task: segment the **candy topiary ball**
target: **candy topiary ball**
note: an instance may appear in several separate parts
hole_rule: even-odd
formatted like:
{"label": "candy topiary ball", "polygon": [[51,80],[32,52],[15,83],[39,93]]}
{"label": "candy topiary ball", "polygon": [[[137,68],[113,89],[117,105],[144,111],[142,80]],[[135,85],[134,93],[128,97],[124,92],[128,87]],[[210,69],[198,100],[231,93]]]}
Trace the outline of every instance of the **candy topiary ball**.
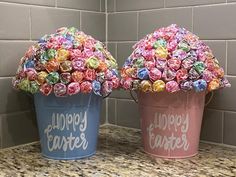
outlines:
{"label": "candy topiary ball", "polygon": [[116,61],[101,42],[96,40],[92,37],[73,27],[69,28],[64,27],[59,29],[53,34],[43,36],[38,42],[31,46],[22,58],[15,77],[13,79],[13,86],[17,89],[34,94],[40,92],[46,96],[53,93],[57,96],[64,96],[73,95],[79,93],[89,93],[93,92],[97,95],[106,96],[119,86],[119,81]]}
{"label": "candy topiary ball", "polygon": [[166,91],[172,93],[182,90],[184,91],[195,90],[196,92],[205,91],[212,91],[221,88],[230,86],[229,82],[224,76],[224,70],[220,67],[219,63],[208,46],[195,35],[183,28],[178,27],[178,26],[174,24],[165,28],[161,28],[148,35],[133,46],[133,52],[126,60],[121,70],[121,85],[124,89],[131,90],[140,90],[144,92],[157,92]]}

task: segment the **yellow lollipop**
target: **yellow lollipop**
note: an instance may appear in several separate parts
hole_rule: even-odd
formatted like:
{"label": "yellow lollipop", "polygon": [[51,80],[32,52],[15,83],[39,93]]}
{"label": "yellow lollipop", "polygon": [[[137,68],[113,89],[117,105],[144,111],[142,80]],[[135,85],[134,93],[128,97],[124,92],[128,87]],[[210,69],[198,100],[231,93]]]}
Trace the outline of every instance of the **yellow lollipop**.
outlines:
{"label": "yellow lollipop", "polygon": [[61,62],[67,60],[67,59],[69,56],[69,51],[65,49],[60,49],[58,50],[58,54],[57,58],[59,62]]}
{"label": "yellow lollipop", "polygon": [[165,82],[161,80],[158,80],[154,82],[153,85],[153,91],[156,92],[160,92],[165,90]]}
{"label": "yellow lollipop", "polygon": [[40,71],[42,72],[37,73],[37,77],[36,82],[41,85],[44,83],[48,74],[48,73],[44,71]]}
{"label": "yellow lollipop", "polygon": [[162,59],[167,58],[168,54],[168,50],[165,48],[161,46],[157,48],[155,52],[158,58],[164,58]]}
{"label": "yellow lollipop", "polygon": [[143,92],[147,92],[150,91],[151,93],[152,89],[152,85],[151,82],[147,80],[143,80],[142,82],[141,80],[141,84],[140,87]]}

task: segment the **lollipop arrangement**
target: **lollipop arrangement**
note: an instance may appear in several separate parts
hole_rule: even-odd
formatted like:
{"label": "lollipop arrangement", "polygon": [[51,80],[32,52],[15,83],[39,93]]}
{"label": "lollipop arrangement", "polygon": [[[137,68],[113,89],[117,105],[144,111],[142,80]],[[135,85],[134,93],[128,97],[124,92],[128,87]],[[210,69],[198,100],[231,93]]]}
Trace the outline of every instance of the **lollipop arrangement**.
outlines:
{"label": "lollipop arrangement", "polygon": [[230,87],[230,84],[224,76],[224,71],[219,65],[218,61],[214,56],[210,48],[195,35],[183,28],[178,27],[178,26],[174,24],[165,28],[161,28],[148,35],[133,46],[133,52],[126,60],[121,70],[121,85],[124,89],[131,90],[140,90],[144,92],[157,92],[166,91],[172,93],[182,90],[184,91],[195,90],[196,92],[205,91],[211,91],[225,87]]}
{"label": "lollipop arrangement", "polygon": [[34,94],[40,92],[46,96],[53,93],[57,96],[64,96],[73,95],[79,93],[89,93],[93,92],[97,95],[104,96],[108,95],[111,91],[119,86],[119,81],[116,61],[101,42],[82,32],[73,27],[69,28],[64,27],[57,30],[56,33],[42,37],[38,42],[31,46],[22,58],[18,69],[16,75],[13,79],[13,86],[17,89],[25,91]]}

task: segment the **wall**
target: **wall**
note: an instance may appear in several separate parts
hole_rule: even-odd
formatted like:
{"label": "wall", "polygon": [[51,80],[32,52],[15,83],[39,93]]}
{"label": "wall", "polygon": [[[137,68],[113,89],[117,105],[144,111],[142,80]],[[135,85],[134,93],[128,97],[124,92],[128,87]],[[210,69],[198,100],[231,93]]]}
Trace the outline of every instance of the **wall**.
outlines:
{"label": "wall", "polygon": [[[12,89],[11,82],[12,77],[15,73],[18,64],[20,59],[23,55],[27,48],[43,35],[53,33],[58,28],[64,26],[74,26],[93,36],[97,39],[105,42],[105,36],[106,32],[105,27],[105,21],[106,17],[105,12],[105,0],[0,0],[0,81],[0,148],[26,143],[38,140],[38,134],[36,125],[35,114],[33,110],[33,102],[31,98]],[[103,106],[103,111],[102,122],[105,122],[105,106]]]}
{"label": "wall", "polygon": [[[225,90],[216,91],[213,99],[209,105],[205,110],[201,138],[202,140],[231,145],[236,145],[236,98],[236,68],[236,62],[235,58],[236,54],[236,25],[234,22],[236,15],[236,0],[174,0],[108,0],[107,6],[108,16],[108,36],[107,40],[109,49],[118,60],[120,68],[124,61],[131,53],[131,48],[134,43],[139,40],[147,34],[154,31],[157,28],[169,25],[175,23],[195,33],[211,47],[216,57],[219,59],[220,63],[224,68],[228,78],[233,86]],[[137,105],[130,97],[128,92],[121,91],[115,91],[108,100],[108,122],[116,125],[139,128],[139,119]]]}
{"label": "wall", "polygon": [[[150,33],[156,28],[168,25],[172,23],[176,23],[199,35],[213,50],[220,63],[224,68],[229,79],[231,81],[232,87],[228,89],[217,91],[211,103],[205,110],[201,139],[203,140],[231,145],[236,145],[236,140],[234,136],[236,133],[236,101],[235,97],[236,81],[236,61],[234,57],[236,54],[236,24],[233,22],[236,15],[236,0],[153,0],[107,0],[107,14],[105,11],[105,0],[0,0],[0,114],[0,147],[6,147],[38,140],[38,136],[32,99],[29,97],[13,90],[11,86],[11,79],[15,72],[20,58],[29,46],[45,33],[50,33],[54,32],[56,28],[63,26],[75,26],[92,35],[97,39],[107,43],[109,49],[118,61],[120,67],[131,52],[132,45],[146,34]],[[115,91],[103,106],[101,123],[108,123],[135,128],[139,128],[139,118],[137,106],[131,98],[128,92],[120,91]],[[106,25],[108,30],[106,34]]]}

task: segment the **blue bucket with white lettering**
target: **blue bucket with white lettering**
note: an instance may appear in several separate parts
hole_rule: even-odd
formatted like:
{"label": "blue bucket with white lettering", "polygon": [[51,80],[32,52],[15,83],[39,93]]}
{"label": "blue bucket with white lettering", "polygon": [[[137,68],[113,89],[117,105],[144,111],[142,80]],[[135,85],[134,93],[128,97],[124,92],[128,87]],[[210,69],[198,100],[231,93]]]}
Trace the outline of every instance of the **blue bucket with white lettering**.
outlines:
{"label": "blue bucket with white lettering", "polygon": [[98,96],[93,93],[87,94],[81,94],[76,95],[64,97],[56,97],[53,93],[48,96],[44,96],[41,94],[34,94],[34,100],[40,137],[41,149],[42,155],[46,157],[51,159],[66,160],[70,160],[83,158],[88,157],[95,154],[96,150],[99,127],[100,119],[100,113],[101,109],[102,97]]}

